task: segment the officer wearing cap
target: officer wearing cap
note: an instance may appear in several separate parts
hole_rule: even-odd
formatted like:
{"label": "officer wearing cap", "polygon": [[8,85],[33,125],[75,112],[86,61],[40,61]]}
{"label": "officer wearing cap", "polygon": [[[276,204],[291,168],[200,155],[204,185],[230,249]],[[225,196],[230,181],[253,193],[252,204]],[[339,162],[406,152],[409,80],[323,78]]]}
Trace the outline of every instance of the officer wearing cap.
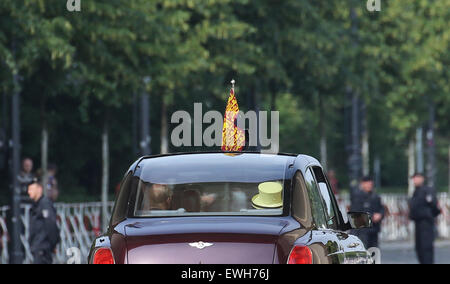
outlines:
{"label": "officer wearing cap", "polygon": [[28,186],[28,195],[33,202],[33,206],[31,211],[30,226],[30,235],[29,239],[30,247],[33,257],[34,264],[52,264],[52,253],[60,240],[59,235],[59,231],[56,222],[56,211],[51,200],[43,195],[43,186],[37,181],[35,181]]}
{"label": "officer wearing cap", "polygon": [[433,189],[425,186],[425,177],[420,173],[415,173],[412,178],[415,188],[414,193],[410,201],[410,219],[415,222],[415,238],[416,251],[418,258],[420,264],[432,264],[434,261],[434,223],[435,219],[441,212],[437,200],[436,195]]}
{"label": "officer wearing cap", "polygon": [[378,246],[378,235],[381,230],[381,222],[384,217],[385,211],[384,207],[381,202],[381,197],[373,191],[374,185],[373,181],[371,177],[366,176],[361,179],[360,184],[360,190],[355,193],[352,199],[351,211],[356,212],[366,212],[371,214],[372,220],[372,227],[370,228],[361,229],[357,230],[353,233],[358,236],[367,248],[376,247]]}

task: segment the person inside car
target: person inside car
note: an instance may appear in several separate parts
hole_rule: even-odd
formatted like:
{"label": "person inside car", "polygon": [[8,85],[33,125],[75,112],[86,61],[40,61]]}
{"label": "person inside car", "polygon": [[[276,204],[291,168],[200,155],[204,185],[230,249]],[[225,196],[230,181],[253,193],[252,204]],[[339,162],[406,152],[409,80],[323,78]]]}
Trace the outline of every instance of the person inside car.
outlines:
{"label": "person inside car", "polygon": [[172,210],[177,210],[183,208],[187,212],[201,212],[201,199],[200,192],[199,188],[193,187],[184,187],[179,189],[175,189],[172,200]]}
{"label": "person inside car", "polygon": [[171,206],[172,197],[172,193],[168,186],[164,184],[152,184],[145,192],[148,194],[149,210],[170,210]]}

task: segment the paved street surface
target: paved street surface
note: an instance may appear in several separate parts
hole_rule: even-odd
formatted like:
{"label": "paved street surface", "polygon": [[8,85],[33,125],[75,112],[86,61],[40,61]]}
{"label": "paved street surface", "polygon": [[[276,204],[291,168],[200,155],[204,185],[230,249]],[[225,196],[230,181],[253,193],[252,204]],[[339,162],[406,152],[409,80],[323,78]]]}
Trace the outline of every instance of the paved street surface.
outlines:
{"label": "paved street surface", "polygon": [[[390,242],[388,243],[380,243],[381,255],[381,262],[384,264],[418,264],[417,257],[415,251],[413,242]],[[450,264],[450,241],[436,241],[435,244],[435,263],[442,264]]]}

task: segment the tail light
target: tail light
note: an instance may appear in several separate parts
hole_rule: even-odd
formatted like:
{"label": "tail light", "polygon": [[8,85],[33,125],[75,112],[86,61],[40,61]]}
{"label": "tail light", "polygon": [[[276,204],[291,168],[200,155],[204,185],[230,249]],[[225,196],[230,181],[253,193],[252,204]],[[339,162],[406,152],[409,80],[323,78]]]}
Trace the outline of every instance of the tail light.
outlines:
{"label": "tail light", "polygon": [[312,264],[312,253],[308,246],[295,246],[292,250],[289,256],[288,263],[289,264]]}
{"label": "tail light", "polygon": [[114,260],[113,255],[111,249],[107,248],[100,248],[96,250],[93,259],[93,264],[114,264]]}

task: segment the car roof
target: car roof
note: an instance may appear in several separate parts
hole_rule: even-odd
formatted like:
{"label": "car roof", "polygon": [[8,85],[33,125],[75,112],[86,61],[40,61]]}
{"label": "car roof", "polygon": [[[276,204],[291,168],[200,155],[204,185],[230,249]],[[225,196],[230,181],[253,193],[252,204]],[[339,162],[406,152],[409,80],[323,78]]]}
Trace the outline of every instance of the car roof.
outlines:
{"label": "car roof", "polygon": [[153,161],[159,158],[180,156],[184,159],[196,159],[197,155],[208,155],[212,158],[219,159],[222,157],[233,155],[238,155],[247,159],[254,160],[255,162],[259,162],[262,160],[256,159],[251,159],[255,155],[259,155],[272,156],[278,159],[283,160],[287,163],[294,164],[294,168],[304,171],[307,167],[312,165],[321,167],[320,162],[316,159],[310,156],[302,154],[284,153],[275,153],[253,152],[249,151],[235,152],[209,151],[203,152],[200,151],[196,152],[178,152],[165,154],[149,155],[141,157],[132,164],[127,172],[135,172],[138,166],[142,166]]}
{"label": "car roof", "polygon": [[[274,154],[263,154],[259,152],[237,152],[233,153],[215,152],[190,152],[188,153],[174,153],[161,155],[147,156],[142,157],[134,162],[127,172],[126,176],[130,175],[141,178],[145,178],[145,174],[151,172],[159,178],[163,178],[168,175],[164,172],[160,175],[154,171],[159,165],[163,166],[165,162],[165,167],[159,167],[157,171],[162,172],[160,171],[177,162],[190,161],[185,164],[194,163],[200,164],[207,161],[207,157],[218,159],[213,164],[221,168],[220,159],[222,158],[229,170],[230,160],[234,160],[238,163],[243,161],[242,165],[247,167],[244,172],[255,172],[253,168],[265,170],[259,173],[264,175],[264,178],[269,179],[274,175],[283,174],[279,171],[283,164],[284,174],[284,182],[288,184],[298,170],[305,174],[307,168],[311,166],[317,166],[321,167],[319,162],[315,159],[307,155],[289,154],[284,153]],[[229,171],[236,173],[230,180],[237,181],[242,178],[242,174],[236,171],[240,170],[235,168]],[[126,208],[127,213],[117,213],[116,219],[120,221],[122,217],[130,213],[129,209],[135,206],[129,204]],[[248,162],[253,162],[257,163],[262,161],[267,161],[267,165],[256,164],[254,165]],[[271,157],[277,159],[258,159],[258,156],[265,157]],[[219,176],[226,176],[230,177],[231,173],[222,174],[222,171]],[[168,172],[169,175],[175,173],[169,169]],[[201,178],[202,173],[201,170],[198,178]],[[184,165],[178,168],[186,168],[186,165]],[[194,176],[197,178],[196,174],[188,176]],[[233,155],[238,159],[233,159]],[[272,174],[271,169],[275,169]],[[279,179],[275,176],[274,180]],[[181,159],[173,159],[178,157]],[[148,166],[149,170],[145,170]],[[181,169],[180,173],[184,173]],[[287,206],[285,210],[289,210]],[[201,167],[205,165],[198,165]],[[269,172],[265,171],[269,169]]]}

